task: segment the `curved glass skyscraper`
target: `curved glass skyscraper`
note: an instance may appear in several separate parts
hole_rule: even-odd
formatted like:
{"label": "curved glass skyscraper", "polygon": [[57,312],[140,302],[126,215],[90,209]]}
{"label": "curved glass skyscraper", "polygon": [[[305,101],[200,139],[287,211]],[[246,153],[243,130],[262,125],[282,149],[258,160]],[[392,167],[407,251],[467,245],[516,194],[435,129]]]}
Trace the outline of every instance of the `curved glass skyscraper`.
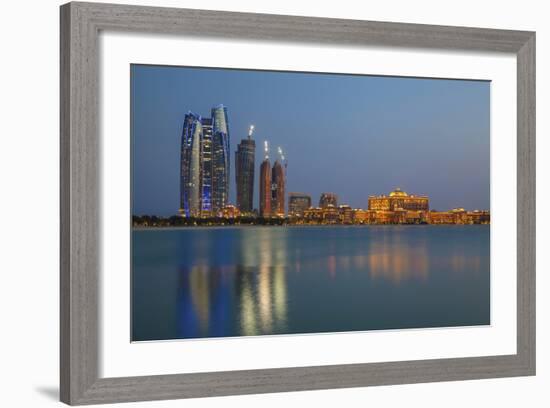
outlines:
{"label": "curved glass skyscraper", "polygon": [[230,174],[230,144],[229,127],[227,109],[224,105],[219,105],[211,109],[212,121],[212,210],[216,213],[228,203],[229,196]]}
{"label": "curved glass skyscraper", "polygon": [[212,196],[213,174],[213,142],[212,138],[213,134],[212,118],[201,118],[202,131],[201,138],[200,164],[201,170],[201,184],[200,188],[201,210],[201,216],[212,216]]}
{"label": "curved glass skyscraper", "polygon": [[229,126],[226,106],[221,105],[212,108],[212,118],[204,118],[191,112],[185,115],[181,144],[180,179],[180,214],[187,217],[210,216],[216,216],[221,209],[228,203],[229,191],[229,170],[230,166],[229,151]]}
{"label": "curved glass skyscraper", "polygon": [[180,171],[180,213],[187,217],[200,215],[200,193],[201,179],[200,158],[202,134],[202,130],[201,117],[190,112],[185,116],[182,135],[181,148]]}

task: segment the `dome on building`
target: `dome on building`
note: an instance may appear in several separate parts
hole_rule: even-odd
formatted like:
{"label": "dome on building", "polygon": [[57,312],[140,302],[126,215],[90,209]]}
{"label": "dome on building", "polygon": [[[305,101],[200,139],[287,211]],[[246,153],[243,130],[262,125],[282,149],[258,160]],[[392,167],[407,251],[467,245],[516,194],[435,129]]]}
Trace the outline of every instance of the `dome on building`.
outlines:
{"label": "dome on building", "polygon": [[407,193],[403,191],[398,187],[388,195],[391,197],[407,197],[408,195]]}

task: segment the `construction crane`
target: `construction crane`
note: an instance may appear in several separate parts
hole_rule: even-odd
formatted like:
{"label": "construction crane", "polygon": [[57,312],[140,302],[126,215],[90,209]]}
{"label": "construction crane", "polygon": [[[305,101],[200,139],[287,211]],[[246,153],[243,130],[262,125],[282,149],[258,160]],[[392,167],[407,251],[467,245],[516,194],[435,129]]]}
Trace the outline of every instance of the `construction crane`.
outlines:
{"label": "construction crane", "polygon": [[281,161],[284,165],[286,171],[287,166],[287,162],[284,155],[283,151],[281,147],[278,147],[278,153],[281,159]]}

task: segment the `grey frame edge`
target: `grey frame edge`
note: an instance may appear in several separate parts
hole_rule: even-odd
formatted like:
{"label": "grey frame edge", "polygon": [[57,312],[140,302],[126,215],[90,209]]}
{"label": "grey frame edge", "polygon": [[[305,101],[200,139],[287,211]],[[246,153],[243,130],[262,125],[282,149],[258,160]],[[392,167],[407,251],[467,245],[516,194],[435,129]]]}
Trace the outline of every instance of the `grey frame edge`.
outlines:
{"label": "grey frame edge", "polygon": [[[75,405],[291,391],[535,375],[535,32],[394,23],[183,9],[73,2],[61,6],[60,15],[60,255],[60,400],[68,404]],[[98,35],[101,30],[144,32],[249,39],[329,43],[355,46],[380,45],[515,53],[517,57],[517,155],[518,205],[517,316],[517,354],[513,355],[272,369],[116,378],[100,378],[98,362],[99,236],[99,157]]]}

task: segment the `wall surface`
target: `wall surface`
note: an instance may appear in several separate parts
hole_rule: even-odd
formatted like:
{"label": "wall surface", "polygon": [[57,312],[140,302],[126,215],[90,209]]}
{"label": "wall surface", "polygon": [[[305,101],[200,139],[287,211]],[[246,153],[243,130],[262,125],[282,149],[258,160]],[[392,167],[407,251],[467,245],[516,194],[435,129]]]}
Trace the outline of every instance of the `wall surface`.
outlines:
{"label": "wall surface", "polygon": [[[1,289],[2,333],[0,357],[4,385],[0,399],[2,407],[44,407],[58,404],[58,215],[58,117],[59,21],[57,0],[5,2],[2,8],[0,98],[1,109],[0,136],[1,213],[2,273],[7,279]],[[537,30],[537,77],[538,189],[539,207],[550,198],[542,174],[549,174],[550,166],[544,159],[549,146],[549,119],[545,112],[549,111],[550,33],[544,2],[535,0],[513,1],[478,1],[445,2],[434,0],[367,2],[344,0],[333,2],[294,0],[279,0],[275,2],[256,2],[249,0],[128,1],[137,4],[346,18],[528,30]],[[539,214],[538,233],[537,319],[538,373],[536,377],[367,388],[206,399],[185,401],[185,407],[240,406],[244,407],[309,406],[404,406],[441,407],[488,406],[511,407],[519,406],[544,407],[549,405],[548,385],[550,381],[550,330],[549,325],[550,299],[545,293],[549,286],[550,261],[544,255],[549,243],[545,233],[550,227],[548,219]],[[127,407],[181,407],[181,400],[123,405]]]}

